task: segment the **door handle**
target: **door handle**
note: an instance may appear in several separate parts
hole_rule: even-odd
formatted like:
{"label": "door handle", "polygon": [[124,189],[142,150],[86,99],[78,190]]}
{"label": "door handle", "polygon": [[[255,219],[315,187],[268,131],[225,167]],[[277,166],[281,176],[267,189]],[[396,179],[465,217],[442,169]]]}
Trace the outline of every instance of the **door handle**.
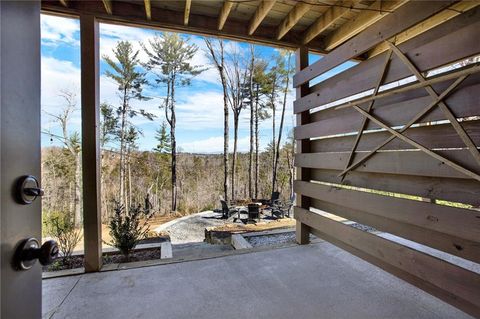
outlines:
{"label": "door handle", "polygon": [[20,242],[18,246],[14,255],[14,264],[16,269],[21,270],[27,270],[33,267],[37,260],[37,258],[42,266],[50,265],[57,258],[59,254],[59,249],[57,243],[53,240],[46,241],[41,247],[38,240],[34,238],[29,238]]}
{"label": "door handle", "polygon": [[17,190],[16,188],[18,202],[25,205],[30,204],[38,197],[44,196],[44,190],[40,186],[38,180],[34,176],[30,175],[26,175],[19,178],[17,182]]}

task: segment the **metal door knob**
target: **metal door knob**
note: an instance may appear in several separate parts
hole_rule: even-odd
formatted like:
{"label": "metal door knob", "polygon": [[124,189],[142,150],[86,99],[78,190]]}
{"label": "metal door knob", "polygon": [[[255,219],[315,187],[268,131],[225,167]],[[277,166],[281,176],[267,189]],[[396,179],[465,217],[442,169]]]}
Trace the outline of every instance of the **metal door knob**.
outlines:
{"label": "metal door knob", "polygon": [[32,268],[38,258],[41,265],[45,266],[51,264],[58,257],[59,253],[59,249],[57,243],[53,240],[46,241],[41,247],[38,240],[34,238],[29,238],[22,241],[18,247],[14,258],[14,262],[17,268],[21,270],[26,270]]}

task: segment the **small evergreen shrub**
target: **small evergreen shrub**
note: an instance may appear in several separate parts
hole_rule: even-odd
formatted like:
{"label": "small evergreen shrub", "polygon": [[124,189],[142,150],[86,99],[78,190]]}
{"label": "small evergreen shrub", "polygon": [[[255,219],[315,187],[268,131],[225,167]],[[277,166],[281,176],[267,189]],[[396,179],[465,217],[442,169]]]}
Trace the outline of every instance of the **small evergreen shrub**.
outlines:
{"label": "small evergreen shrub", "polygon": [[109,223],[109,232],[112,239],[110,243],[106,243],[116,248],[124,255],[125,260],[129,260],[130,255],[138,243],[142,240],[146,238],[150,230],[149,227],[148,222],[154,214],[143,211],[145,210],[139,205],[132,205],[127,213],[124,206],[116,202],[114,209],[114,213]]}
{"label": "small evergreen shrub", "polygon": [[43,232],[44,234],[52,237],[56,240],[64,262],[67,263],[72,255],[74,249],[80,242],[82,238],[82,234],[81,229],[76,228],[71,214],[67,212],[57,211],[53,211],[51,212],[47,212],[43,214],[43,226],[44,224]]}

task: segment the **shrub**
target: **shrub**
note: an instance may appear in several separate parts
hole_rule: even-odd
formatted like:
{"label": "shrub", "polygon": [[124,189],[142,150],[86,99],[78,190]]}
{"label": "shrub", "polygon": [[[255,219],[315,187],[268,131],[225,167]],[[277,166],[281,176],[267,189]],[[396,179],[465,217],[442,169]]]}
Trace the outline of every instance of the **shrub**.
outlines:
{"label": "shrub", "polygon": [[71,214],[67,212],[57,211],[43,213],[44,234],[51,236],[56,240],[65,263],[67,263],[72,255],[74,248],[78,245],[82,238],[81,229],[76,229]]}
{"label": "shrub", "polygon": [[150,230],[148,223],[153,214],[147,213],[144,211],[140,205],[132,205],[127,213],[124,206],[116,202],[114,209],[114,214],[109,223],[110,234],[112,241],[108,244],[118,249],[124,256],[127,261],[131,253],[138,243],[142,240],[146,238]]}

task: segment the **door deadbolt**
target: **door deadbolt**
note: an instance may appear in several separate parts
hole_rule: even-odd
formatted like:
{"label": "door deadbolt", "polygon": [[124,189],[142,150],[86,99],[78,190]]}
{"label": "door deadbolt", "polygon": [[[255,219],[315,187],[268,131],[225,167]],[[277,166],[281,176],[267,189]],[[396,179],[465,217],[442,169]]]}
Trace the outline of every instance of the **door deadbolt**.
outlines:
{"label": "door deadbolt", "polygon": [[40,186],[38,180],[34,176],[30,175],[26,175],[19,178],[17,184],[17,199],[20,203],[25,205],[30,204],[37,198],[44,195],[44,190]]}

